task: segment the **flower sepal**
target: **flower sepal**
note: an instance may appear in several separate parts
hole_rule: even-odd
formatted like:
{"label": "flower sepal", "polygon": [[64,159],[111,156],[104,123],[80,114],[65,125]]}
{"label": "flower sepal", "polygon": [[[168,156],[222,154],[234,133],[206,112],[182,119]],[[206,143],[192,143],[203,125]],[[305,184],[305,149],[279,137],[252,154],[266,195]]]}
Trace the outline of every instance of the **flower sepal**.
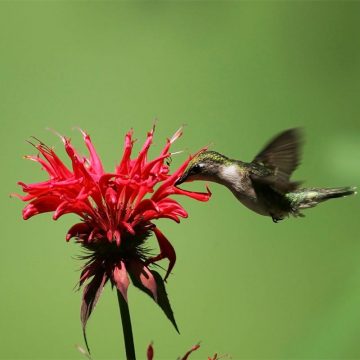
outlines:
{"label": "flower sepal", "polygon": [[135,287],[147,294],[156,302],[173,325],[176,331],[180,333],[175,319],[165,287],[165,283],[163,279],[159,273],[154,270],[150,270],[145,264],[138,264],[128,269],[129,274],[132,282]]}

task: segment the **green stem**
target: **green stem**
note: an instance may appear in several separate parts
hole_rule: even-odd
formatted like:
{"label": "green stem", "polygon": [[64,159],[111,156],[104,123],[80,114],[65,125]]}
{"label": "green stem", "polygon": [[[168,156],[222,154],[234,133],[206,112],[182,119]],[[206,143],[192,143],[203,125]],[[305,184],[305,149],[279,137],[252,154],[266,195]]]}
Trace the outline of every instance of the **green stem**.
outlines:
{"label": "green stem", "polygon": [[124,298],[119,290],[117,290],[118,302],[119,304],[122,323],[124,339],[127,360],[136,360],[134,343],[132,329],[131,320],[129,311],[129,307],[127,302]]}

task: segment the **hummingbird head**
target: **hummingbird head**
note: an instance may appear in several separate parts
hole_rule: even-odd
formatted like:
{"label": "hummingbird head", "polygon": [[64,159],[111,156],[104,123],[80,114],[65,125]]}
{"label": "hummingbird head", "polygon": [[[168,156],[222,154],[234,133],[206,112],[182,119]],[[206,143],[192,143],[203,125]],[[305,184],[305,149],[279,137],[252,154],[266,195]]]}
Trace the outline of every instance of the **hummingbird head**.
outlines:
{"label": "hummingbird head", "polygon": [[208,181],[219,182],[219,178],[220,178],[223,167],[231,163],[231,160],[224,156],[214,151],[204,151],[199,154],[194,158],[190,162],[184,172],[176,182],[175,185],[179,185],[184,182],[190,182],[196,180],[203,180]]}

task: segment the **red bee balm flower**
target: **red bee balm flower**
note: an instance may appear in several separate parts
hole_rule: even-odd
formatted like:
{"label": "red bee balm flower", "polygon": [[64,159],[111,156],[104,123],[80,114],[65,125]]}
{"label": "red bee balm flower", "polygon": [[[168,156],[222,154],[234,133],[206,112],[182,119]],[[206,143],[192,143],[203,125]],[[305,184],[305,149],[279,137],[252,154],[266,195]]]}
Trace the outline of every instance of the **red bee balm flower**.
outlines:
{"label": "red bee balm flower", "polygon": [[[81,217],[81,221],[70,228],[66,236],[67,242],[73,237],[87,251],[83,258],[87,260],[80,276],[79,286],[87,282],[84,288],[81,310],[81,317],[84,334],[87,321],[93,310],[104,286],[108,280],[115,286],[126,301],[129,276],[134,285],[154,299],[177,329],[175,320],[165,290],[164,283],[175,264],[176,256],[174,248],[152,221],[161,218],[168,218],[179,222],[179,218],[188,216],[184,208],[169,196],[176,195],[184,195],[200,201],[206,201],[212,196],[208,188],[206,193],[192,192],[177,188],[174,184],[193,157],[189,157],[173,174],[169,174],[169,167],[165,160],[171,156],[170,145],[183,134],[179,129],[166,143],[159,156],[150,161],[146,158],[152,141],[154,132],[154,128],[147,134],[147,138],[137,158],[130,159],[133,146],[132,131],[126,133],[123,157],[113,173],[105,172],[88,133],[82,133],[90,157],[80,156],[68,138],[61,137],[72,164],[71,170],[62,162],[53,149],[40,142],[34,146],[39,150],[38,156],[27,156],[28,159],[38,162],[50,177],[47,181],[31,184],[19,183],[26,195],[17,197],[29,203],[23,210],[23,218],[26,220],[35,215],[46,212],[53,212],[54,221],[66,213],[73,213]],[[152,258],[145,246],[146,240],[153,232],[156,236],[159,247],[159,254]],[[165,258],[170,262],[164,279],[155,271],[148,268],[151,264]]]}

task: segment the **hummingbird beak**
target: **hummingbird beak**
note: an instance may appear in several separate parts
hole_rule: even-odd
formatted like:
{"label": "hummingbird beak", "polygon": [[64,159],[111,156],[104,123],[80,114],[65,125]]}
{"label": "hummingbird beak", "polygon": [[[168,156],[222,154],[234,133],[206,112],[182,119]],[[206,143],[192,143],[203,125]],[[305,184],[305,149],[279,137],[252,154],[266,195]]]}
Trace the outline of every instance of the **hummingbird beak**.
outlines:
{"label": "hummingbird beak", "polygon": [[175,186],[177,186],[184,182],[185,182],[187,176],[185,173],[177,179],[175,183]]}

